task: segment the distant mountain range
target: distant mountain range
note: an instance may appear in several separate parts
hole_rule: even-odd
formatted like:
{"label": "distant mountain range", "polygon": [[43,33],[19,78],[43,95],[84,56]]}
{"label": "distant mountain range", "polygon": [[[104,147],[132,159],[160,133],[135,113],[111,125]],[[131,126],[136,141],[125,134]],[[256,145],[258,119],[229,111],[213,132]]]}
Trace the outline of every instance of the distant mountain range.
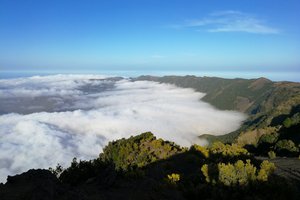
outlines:
{"label": "distant mountain range", "polygon": [[[188,88],[192,88],[199,92],[206,93],[202,100],[207,102],[219,109],[224,110],[235,110],[245,113],[249,116],[240,129],[232,133],[222,136],[201,135],[211,141],[218,140],[225,142],[237,141],[244,144],[257,144],[258,141],[261,135],[269,133],[275,130],[282,130],[283,122],[288,118],[294,118],[293,130],[299,128],[298,116],[300,111],[300,83],[294,82],[274,82],[265,78],[249,79],[243,79],[239,78],[233,79],[227,79],[215,77],[178,76],[166,76],[162,77],[150,76],[141,76],[132,80],[145,80],[173,84],[180,87]],[[295,142],[299,145],[299,136],[294,136]],[[296,134],[300,135],[299,130]]]}

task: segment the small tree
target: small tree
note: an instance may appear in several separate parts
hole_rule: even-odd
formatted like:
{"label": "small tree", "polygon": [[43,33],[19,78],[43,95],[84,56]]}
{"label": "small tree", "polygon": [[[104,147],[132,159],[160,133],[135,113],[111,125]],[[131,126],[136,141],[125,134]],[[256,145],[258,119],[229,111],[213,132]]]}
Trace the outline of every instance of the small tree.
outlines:
{"label": "small tree", "polygon": [[50,167],[49,170],[50,172],[54,174],[57,178],[59,178],[61,174],[64,170],[64,168],[58,163],[55,169],[54,169]]}

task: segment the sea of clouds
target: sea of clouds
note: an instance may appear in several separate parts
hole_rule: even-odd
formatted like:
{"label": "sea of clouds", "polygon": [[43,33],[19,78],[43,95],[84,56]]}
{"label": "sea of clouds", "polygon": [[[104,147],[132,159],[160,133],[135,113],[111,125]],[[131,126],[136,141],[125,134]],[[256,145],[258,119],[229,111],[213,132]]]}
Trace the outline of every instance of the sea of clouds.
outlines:
{"label": "sea of clouds", "polygon": [[242,113],[231,111],[221,111],[200,100],[205,94],[196,92],[192,89],[179,88],[173,85],[144,81],[134,81],[124,78],[115,78],[96,75],[53,75],[49,76],[37,76],[25,78],[7,79],[0,79],[0,182],[5,182],[7,175],[13,175],[27,170],[31,168],[42,168],[55,167],[57,163],[67,167],[74,156],[80,159],[91,159],[97,157],[105,145],[110,141],[149,131],[153,132],[157,137],[173,141],[183,146],[188,146],[194,143],[205,144],[205,141],[196,137],[202,134],[222,135],[238,129],[245,117]]}

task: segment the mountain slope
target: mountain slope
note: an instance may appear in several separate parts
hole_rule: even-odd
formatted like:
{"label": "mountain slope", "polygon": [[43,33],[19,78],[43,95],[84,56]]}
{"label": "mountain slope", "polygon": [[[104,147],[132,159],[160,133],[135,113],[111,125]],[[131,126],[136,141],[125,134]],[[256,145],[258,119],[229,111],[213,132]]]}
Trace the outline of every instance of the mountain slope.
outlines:
{"label": "mountain slope", "polygon": [[222,110],[237,110],[242,112],[249,113],[255,112],[256,105],[260,103],[272,90],[273,83],[269,80],[264,78],[254,79],[226,79],[214,77],[207,77],[185,76],[169,76],[161,77],[145,76],[141,76],[134,80],[147,80],[173,84],[179,86],[179,87],[192,88],[199,92],[206,93],[206,96],[201,100],[203,100]]}
{"label": "mountain slope", "polygon": [[[254,131],[267,129],[270,127],[282,126],[283,121],[288,117],[291,117],[300,111],[300,83],[288,82],[273,82],[265,78],[251,79],[228,79],[213,77],[180,76],[166,76],[162,77],[146,76],[141,76],[132,80],[146,80],[172,84],[180,87],[191,88],[195,89],[196,91],[206,93],[202,100],[207,102],[219,109],[226,110],[235,110],[246,113],[249,116],[240,129],[227,135],[217,137],[208,135],[201,136],[209,140],[221,140],[225,142],[232,142],[237,136]],[[253,137],[257,137],[268,132],[269,131],[262,131],[258,134],[250,134],[252,137],[248,137],[251,144],[259,139],[254,139]],[[249,143],[245,137],[243,140],[244,144]]]}

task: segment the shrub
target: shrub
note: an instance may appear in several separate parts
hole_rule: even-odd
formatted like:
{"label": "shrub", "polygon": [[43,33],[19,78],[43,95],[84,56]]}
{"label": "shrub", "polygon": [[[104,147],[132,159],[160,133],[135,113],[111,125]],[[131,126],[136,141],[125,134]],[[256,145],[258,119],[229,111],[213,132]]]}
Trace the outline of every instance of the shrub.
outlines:
{"label": "shrub", "polygon": [[54,174],[57,178],[59,178],[61,174],[64,170],[64,168],[58,163],[55,169],[54,169],[50,167],[49,170],[50,172]]}
{"label": "shrub", "polygon": [[231,164],[220,163],[218,164],[219,174],[218,181],[226,186],[235,185],[236,185],[237,181],[237,179],[235,171],[235,167]]}
{"label": "shrub", "polygon": [[204,158],[208,158],[209,156],[209,150],[205,147],[204,147],[194,144],[191,148],[191,149],[201,153],[201,154]]}
{"label": "shrub", "polygon": [[205,178],[205,181],[209,183],[210,181],[210,177],[208,171],[208,166],[209,165],[205,164],[201,167],[201,171]]}
{"label": "shrub", "polygon": [[284,127],[287,128],[291,127],[292,125],[292,120],[290,118],[286,118],[283,122]]}
{"label": "shrub", "polygon": [[171,173],[173,174],[167,175],[168,182],[172,184],[175,184],[180,181],[180,175],[175,173]]}
{"label": "shrub", "polygon": [[276,153],[274,151],[270,151],[268,152],[268,156],[271,160],[272,159],[276,158]]}
{"label": "shrub", "polygon": [[269,144],[273,144],[277,142],[278,138],[278,134],[277,133],[274,133],[270,134],[265,134],[260,137],[259,140],[258,144],[268,143]]}
{"label": "shrub", "polygon": [[298,148],[297,148],[292,140],[288,140],[284,139],[285,140],[281,140],[276,143],[275,148],[276,152],[282,156],[288,156],[297,154],[298,150],[299,152]]}
{"label": "shrub", "polygon": [[245,169],[248,179],[248,180],[253,181],[255,181],[257,177],[256,176],[257,168],[253,165],[252,165],[250,160],[248,159],[247,158],[245,165]]}
{"label": "shrub", "polygon": [[115,169],[125,171],[146,166],[147,165],[158,160],[165,159],[177,153],[183,152],[185,150],[171,142],[161,140],[163,139],[157,139],[152,133],[148,132],[137,136],[131,137],[127,139],[123,139],[111,142],[103,149],[103,153],[100,154],[100,160],[113,163],[115,165]]}
{"label": "shrub", "polygon": [[262,181],[266,181],[268,180],[268,176],[274,172],[275,168],[275,164],[270,162],[266,160],[265,160],[261,163],[260,167],[259,174],[258,172],[257,180]]}
{"label": "shrub", "polygon": [[269,176],[273,173],[275,169],[275,165],[268,161],[263,161],[260,166],[260,170],[257,170],[257,167],[253,165],[249,159],[247,159],[246,162],[239,160],[233,164],[231,163],[217,163],[217,171],[213,171],[213,165],[204,164],[201,168],[202,174],[204,175],[206,183],[212,183],[212,184],[216,183],[221,184],[227,186],[237,186],[235,185],[243,186],[247,185],[252,182],[257,181],[267,181]]}
{"label": "shrub", "polygon": [[59,178],[62,182],[71,184],[72,185],[77,185],[85,181],[89,178],[95,176],[95,169],[94,165],[92,161],[81,161],[81,159],[78,163],[76,158],[74,158],[72,162],[70,167],[64,170],[61,174]]}
{"label": "shrub", "polygon": [[233,145],[225,144],[224,144],[220,142],[215,142],[210,149],[210,152],[213,154],[221,154],[223,156],[227,156],[232,157],[244,155],[249,155],[249,152],[244,148],[237,144],[231,144]]}
{"label": "shrub", "polygon": [[245,164],[242,160],[238,160],[236,163],[232,164],[219,163],[218,165],[219,171],[219,177],[218,181],[223,184],[227,186],[236,185],[248,185],[249,183],[250,182],[255,180],[256,178],[256,167],[251,164],[249,159],[247,160]]}

